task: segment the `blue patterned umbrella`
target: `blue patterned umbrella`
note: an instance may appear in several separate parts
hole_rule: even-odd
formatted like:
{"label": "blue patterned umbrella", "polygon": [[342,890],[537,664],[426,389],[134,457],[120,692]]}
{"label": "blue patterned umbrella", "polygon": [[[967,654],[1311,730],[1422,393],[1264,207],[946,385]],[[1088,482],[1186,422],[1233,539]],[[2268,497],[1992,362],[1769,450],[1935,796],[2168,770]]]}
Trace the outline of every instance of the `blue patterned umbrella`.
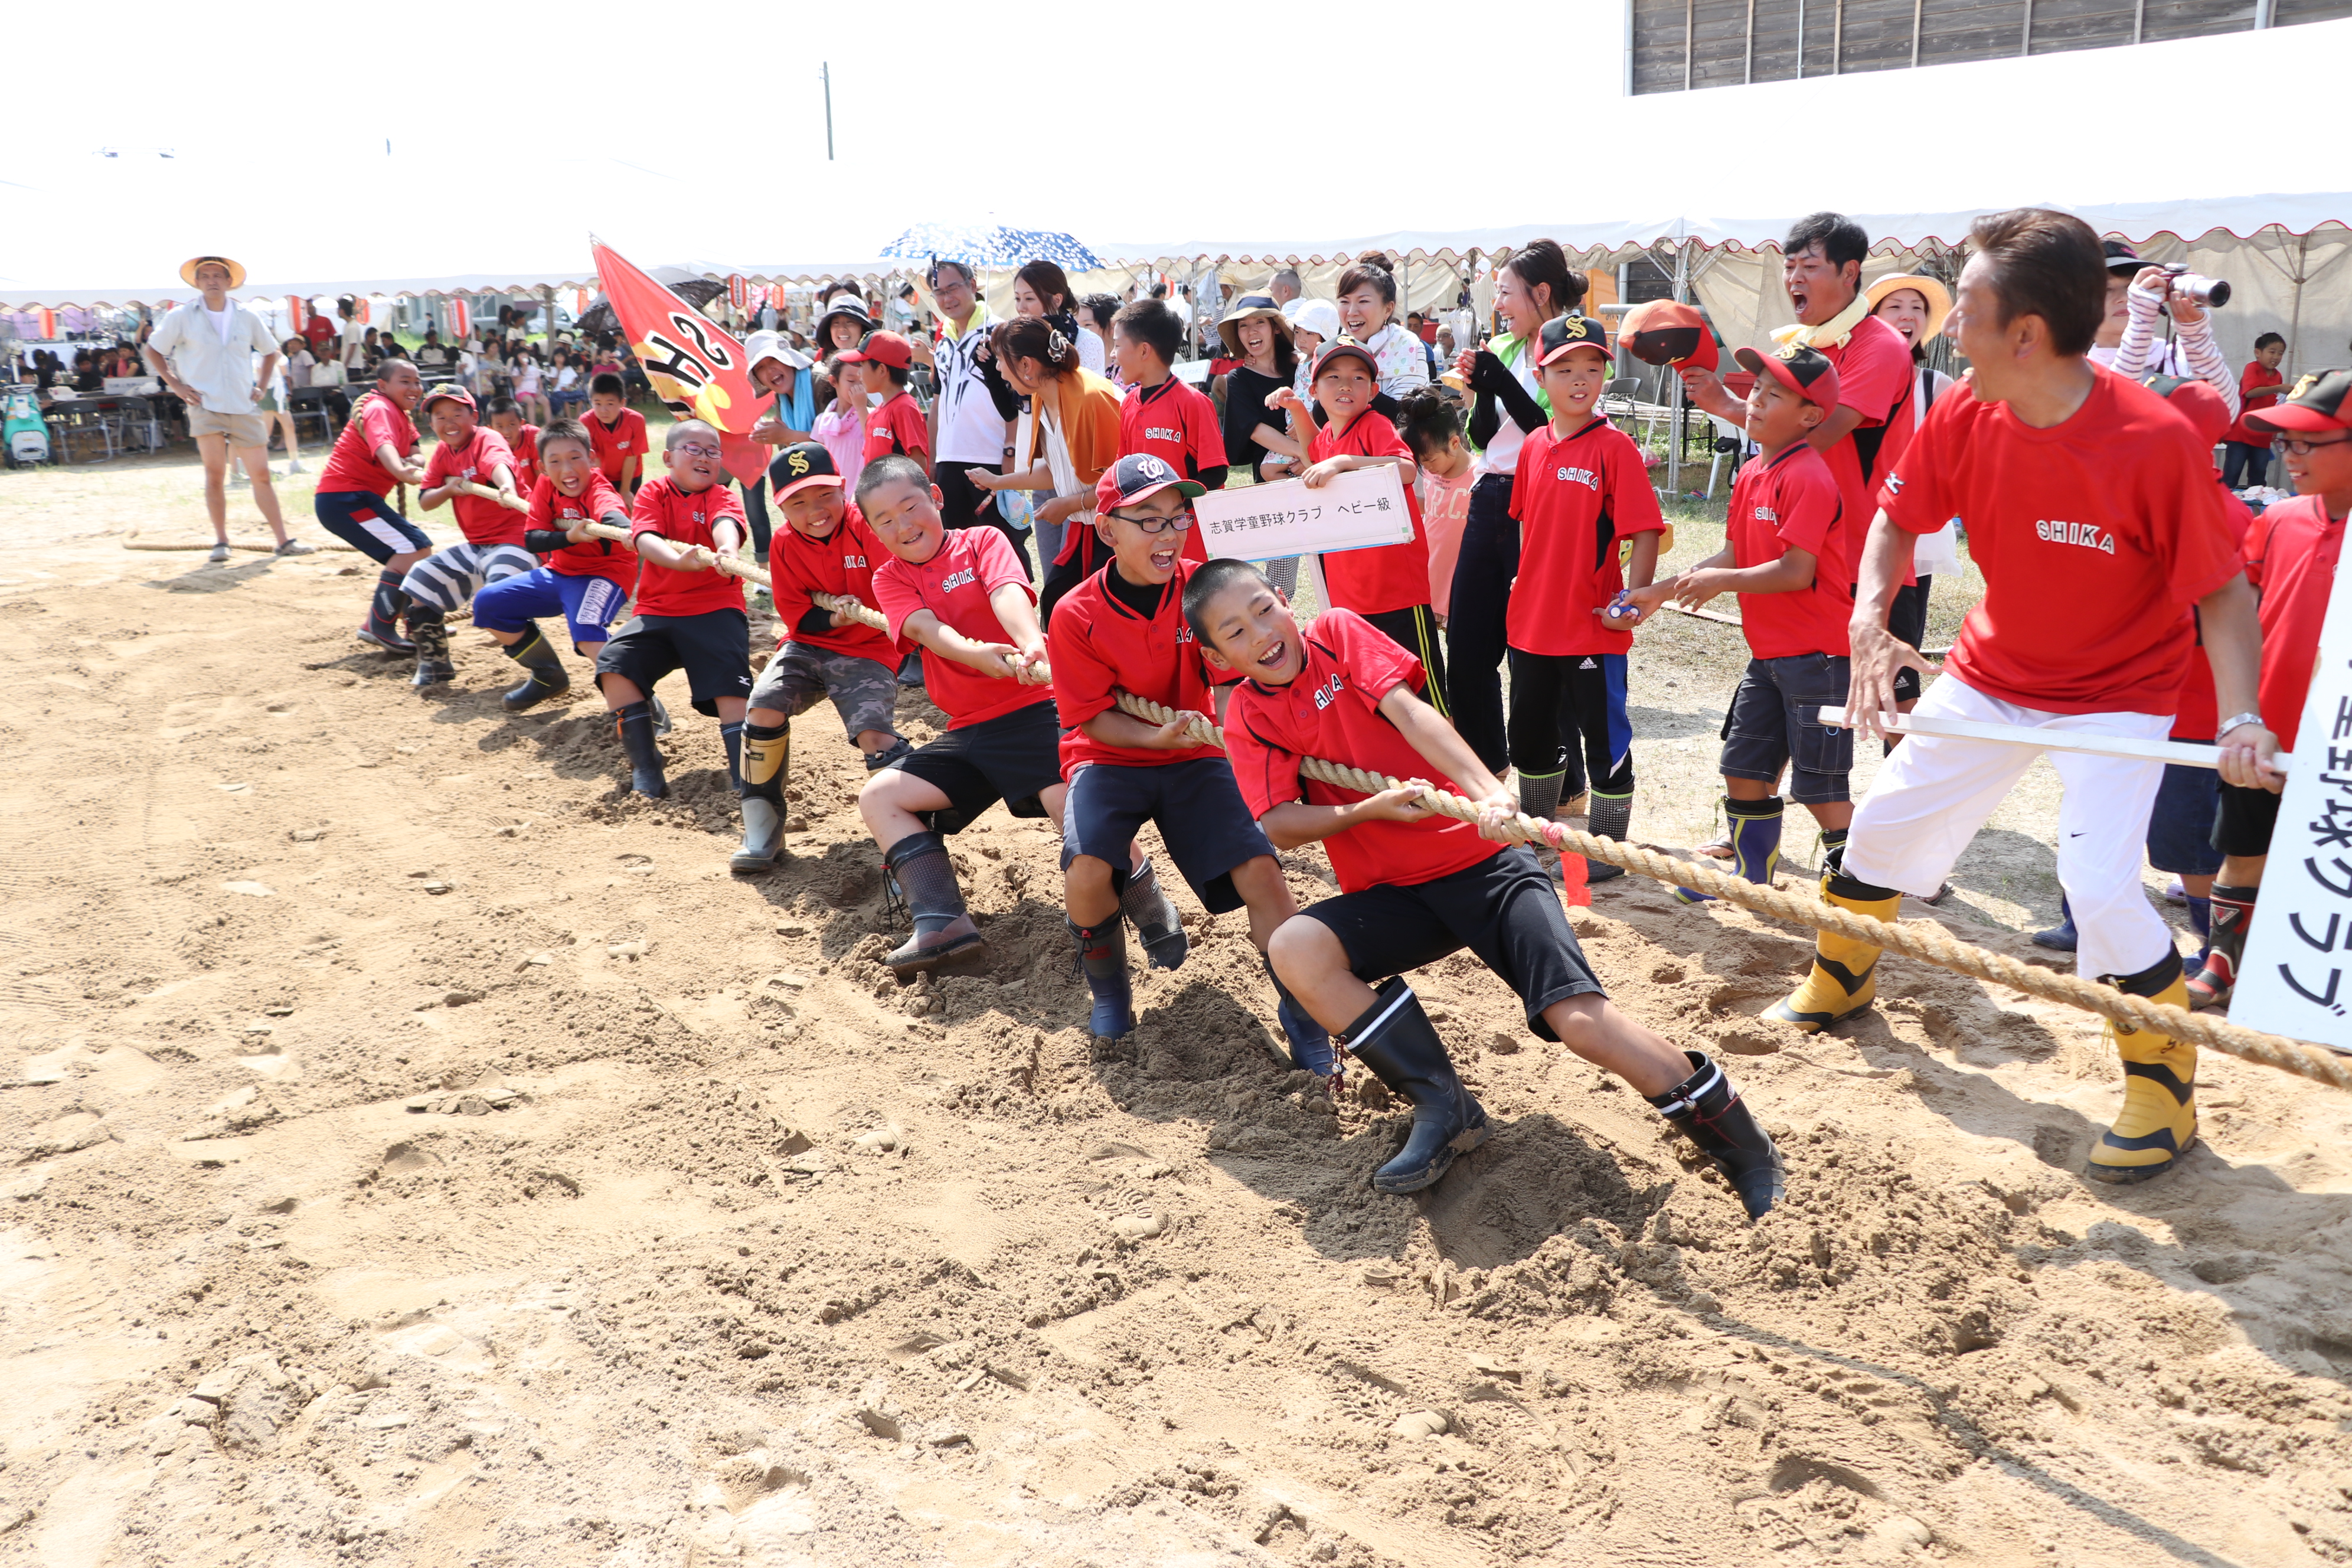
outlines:
{"label": "blue patterned umbrella", "polygon": [[1051,260],[1069,270],[1090,270],[1103,264],[1076,238],[1066,233],[1007,227],[922,224],[909,228],[880,250],[882,256],[927,260],[935,258],[963,262],[977,268],[1017,267],[1033,259]]}

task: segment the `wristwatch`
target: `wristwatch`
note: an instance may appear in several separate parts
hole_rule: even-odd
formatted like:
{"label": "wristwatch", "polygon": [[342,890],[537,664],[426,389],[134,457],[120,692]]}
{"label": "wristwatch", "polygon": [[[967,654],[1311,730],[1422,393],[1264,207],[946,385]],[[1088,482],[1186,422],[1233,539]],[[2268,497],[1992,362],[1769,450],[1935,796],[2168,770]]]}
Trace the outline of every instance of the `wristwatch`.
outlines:
{"label": "wristwatch", "polygon": [[2266,728],[2260,711],[2249,710],[2233,715],[2221,721],[2216,731],[2216,740],[2239,727],[2249,724],[2258,727]]}

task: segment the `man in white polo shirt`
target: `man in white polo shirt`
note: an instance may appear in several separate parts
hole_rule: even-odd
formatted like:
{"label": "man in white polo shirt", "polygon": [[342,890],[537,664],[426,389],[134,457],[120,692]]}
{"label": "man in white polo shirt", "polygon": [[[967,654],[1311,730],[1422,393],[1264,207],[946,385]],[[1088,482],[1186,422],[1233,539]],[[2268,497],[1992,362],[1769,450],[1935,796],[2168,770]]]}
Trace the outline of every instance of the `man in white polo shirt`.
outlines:
{"label": "man in white polo shirt", "polygon": [[[206,504],[216,542],[209,558],[216,563],[228,561],[226,485],[232,453],[250,477],[255,502],[276,536],[278,555],[308,555],[314,547],[290,538],[286,531],[268,463],[268,422],[258,410],[257,386],[268,384],[278,365],[278,346],[259,317],[228,299],[228,291],[244,284],[246,270],[231,258],[202,255],[183,264],[181,277],[200,291],[201,299],[173,309],[142,346],[147,368],[188,405],[190,433],[196,438],[205,467]],[[254,354],[264,355],[257,374]]]}

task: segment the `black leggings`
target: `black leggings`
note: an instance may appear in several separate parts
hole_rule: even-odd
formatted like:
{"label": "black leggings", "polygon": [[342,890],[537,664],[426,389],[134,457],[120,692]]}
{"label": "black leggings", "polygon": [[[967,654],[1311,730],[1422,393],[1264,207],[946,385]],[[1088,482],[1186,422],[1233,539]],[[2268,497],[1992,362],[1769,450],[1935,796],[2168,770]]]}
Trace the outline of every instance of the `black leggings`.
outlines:
{"label": "black leggings", "polygon": [[[1571,799],[1589,788],[1611,795],[1629,794],[1635,784],[1623,694],[1624,656],[1546,656],[1514,650],[1509,736],[1510,760],[1523,776],[1563,773],[1561,799]],[[1580,748],[1568,742],[1580,737]]]}
{"label": "black leggings", "polygon": [[1391,611],[1366,614],[1363,618],[1421,661],[1426,683],[1421,696],[1442,716],[1450,718],[1448,670],[1433,609],[1424,605]]}
{"label": "black leggings", "polygon": [[769,553],[772,536],[772,525],[766,503],[766,480],[764,477],[755,480],[740,483],[743,505],[755,552],[759,560],[765,561]]}
{"label": "black leggings", "polygon": [[1518,524],[1507,514],[1513,478],[1505,474],[1488,474],[1475,481],[1451,589],[1447,622],[1447,689],[1455,729],[1489,770],[1500,776],[1514,752],[1508,748],[1499,668],[1507,656],[1507,623],[1511,583],[1517,575],[1520,543]]}

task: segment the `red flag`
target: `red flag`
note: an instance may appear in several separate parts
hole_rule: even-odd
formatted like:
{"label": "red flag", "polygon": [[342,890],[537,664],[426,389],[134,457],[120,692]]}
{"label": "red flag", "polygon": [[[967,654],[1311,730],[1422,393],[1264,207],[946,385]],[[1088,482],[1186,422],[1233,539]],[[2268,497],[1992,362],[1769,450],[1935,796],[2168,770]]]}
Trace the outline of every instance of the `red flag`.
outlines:
{"label": "red flag", "polygon": [[730,472],[749,484],[765,474],[767,448],[747,438],[769,399],[749,382],[750,359],[742,344],[661,284],[592,237],[592,247],[601,284],[620,321],[624,334],[661,401],[677,416],[703,419],[722,433],[723,461]]}

